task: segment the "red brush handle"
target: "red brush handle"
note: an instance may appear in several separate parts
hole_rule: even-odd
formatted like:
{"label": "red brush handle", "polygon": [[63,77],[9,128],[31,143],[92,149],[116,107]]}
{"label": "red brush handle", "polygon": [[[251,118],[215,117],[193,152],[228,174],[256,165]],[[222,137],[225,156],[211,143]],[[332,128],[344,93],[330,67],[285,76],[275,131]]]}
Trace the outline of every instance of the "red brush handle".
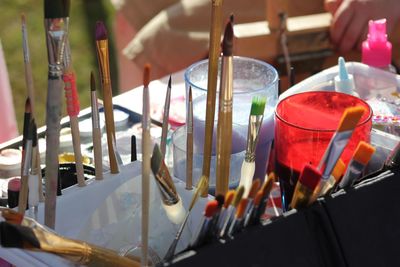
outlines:
{"label": "red brush handle", "polygon": [[75,74],[73,71],[65,73],[64,72],[63,79],[65,86],[65,91],[66,101],[67,105],[66,106],[68,115],[71,116],[78,116],[80,109],[79,99],[77,91]]}

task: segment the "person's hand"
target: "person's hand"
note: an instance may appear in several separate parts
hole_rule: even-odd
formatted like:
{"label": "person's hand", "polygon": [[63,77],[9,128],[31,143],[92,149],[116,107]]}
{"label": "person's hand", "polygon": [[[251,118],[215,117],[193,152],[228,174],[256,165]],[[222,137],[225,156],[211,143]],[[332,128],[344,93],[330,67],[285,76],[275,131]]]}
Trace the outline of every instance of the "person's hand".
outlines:
{"label": "person's hand", "polygon": [[367,38],[369,20],[373,20],[385,18],[387,19],[387,32],[390,33],[400,16],[400,6],[398,0],[325,0],[325,7],[326,11],[331,13],[333,17],[330,29],[331,40],[340,52],[347,52],[354,48],[360,48],[362,43]]}

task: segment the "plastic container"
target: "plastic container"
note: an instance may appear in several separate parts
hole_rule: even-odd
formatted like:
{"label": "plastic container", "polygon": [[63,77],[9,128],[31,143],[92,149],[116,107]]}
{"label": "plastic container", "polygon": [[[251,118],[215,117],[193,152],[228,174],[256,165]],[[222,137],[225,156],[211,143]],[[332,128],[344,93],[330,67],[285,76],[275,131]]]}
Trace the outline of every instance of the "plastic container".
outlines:
{"label": "plastic container", "polygon": [[317,167],[332,137],[338,126],[343,113],[346,108],[356,106],[363,106],[366,110],[356,128],[351,138],[341,156],[341,158],[347,165],[352,156],[355,149],[360,141],[370,142],[371,122],[372,113],[368,104],[364,101],[356,97],[347,94],[334,92],[307,92],[290,96],[279,103],[277,106],[275,114],[276,118],[275,139],[276,163],[276,170],[280,180],[283,199],[285,204],[290,203],[295,185],[302,169],[306,163]]}
{"label": "plastic container", "polygon": [[[247,128],[253,96],[262,96],[267,98],[267,103],[265,108],[263,124],[261,130],[258,145],[256,151],[256,168],[255,177],[264,179],[272,141],[274,136],[274,120],[273,111],[276,105],[278,97],[278,74],[274,67],[262,61],[250,58],[242,57],[234,57],[233,64],[233,123],[238,125],[243,126],[241,135],[247,136]],[[208,72],[208,60],[204,60],[191,65],[185,72],[185,77],[186,93],[188,93],[189,87],[192,86],[193,104],[193,123],[194,131],[201,132],[205,130],[199,129],[204,126],[206,107],[206,100]],[[194,146],[199,148],[202,144],[202,140],[194,135]],[[217,95],[215,121],[218,117],[218,93]],[[244,143],[240,150],[244,151],[246,143]],[[218,77],[217,88],[217,93],[219,90],[219,79]],[[213,130],[216,131],[216,126]]]}

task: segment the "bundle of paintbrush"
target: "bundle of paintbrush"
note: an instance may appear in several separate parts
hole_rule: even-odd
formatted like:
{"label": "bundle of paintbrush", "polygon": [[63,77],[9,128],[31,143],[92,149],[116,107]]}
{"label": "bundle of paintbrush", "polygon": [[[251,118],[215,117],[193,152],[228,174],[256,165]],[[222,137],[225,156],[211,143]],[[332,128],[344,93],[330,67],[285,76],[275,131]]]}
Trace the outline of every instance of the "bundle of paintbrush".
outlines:
{"label": "bundle of paintbrush", "polygon": [[123,267],[134,266],[140,266],[139,261],[124,257],[119,256],[116,252],[80,241],[70,239],[60,236],[44,227],[32,219],[25,218],[11,210],[3,209],[2,215],[6,222],[0,222],[0,238],[1,246],[9,248],[17,248],[50,253],[63,257],[77,264],[88,266],[119,266]]}

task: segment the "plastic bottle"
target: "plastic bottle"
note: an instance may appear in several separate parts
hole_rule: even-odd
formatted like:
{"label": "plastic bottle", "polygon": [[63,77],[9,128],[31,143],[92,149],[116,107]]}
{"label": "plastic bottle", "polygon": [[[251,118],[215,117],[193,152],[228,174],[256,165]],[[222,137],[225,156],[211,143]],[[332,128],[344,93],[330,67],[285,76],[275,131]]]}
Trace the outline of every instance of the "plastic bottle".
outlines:
{"label": "plastic bottle", "polygon": [[386,27],[386,19],[374,20],[376,21],[370,20],[369,23],[369,31],[367,39],[362,43],[362,63],[394,73],[396,73],[396,68],[391,64],[392,52],[392,44],[387,40]]}
{"label": "plastic bottle", "polygon": [[355,90],[355,84],[353,75],[348,73],[345,65],[345,61],[343,57],[339,57],[338,60],[339,72],[337,76],[336,76],[334,80],[335,86],[335,91],[344,93],[356,96],[358,97],[359,96]]}

